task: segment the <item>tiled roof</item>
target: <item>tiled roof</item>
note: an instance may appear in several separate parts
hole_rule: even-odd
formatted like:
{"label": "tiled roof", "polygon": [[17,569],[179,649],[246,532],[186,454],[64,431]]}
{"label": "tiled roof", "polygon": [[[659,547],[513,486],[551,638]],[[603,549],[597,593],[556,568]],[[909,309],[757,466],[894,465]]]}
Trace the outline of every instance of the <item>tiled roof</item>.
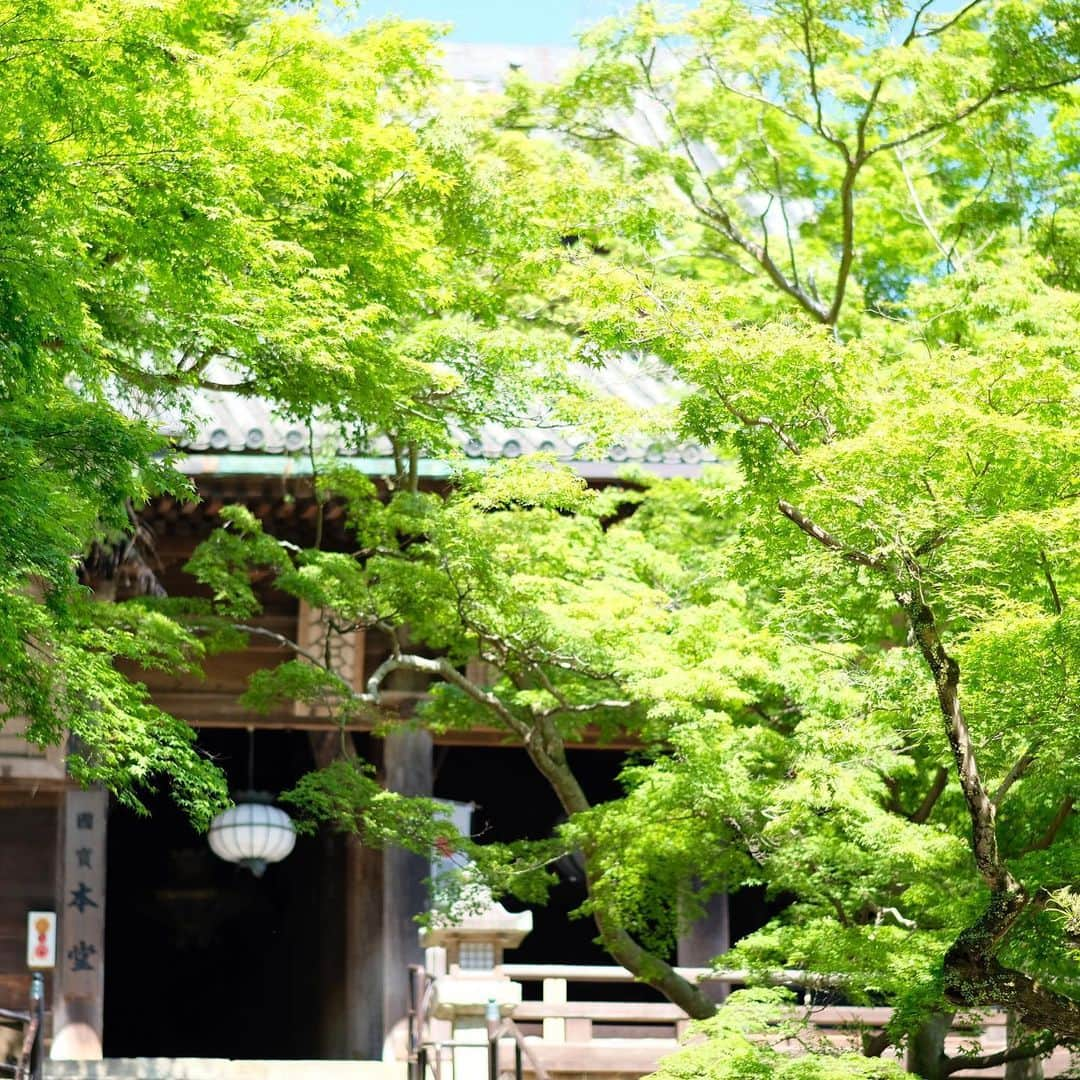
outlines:
{"label": "tiled roof", "polygon": [[[571,461],[592,477],[614,476],[625,464],[637,463],[651,471],[668,474],[695,473],[702,463],[716,458],[697,443],[651,437],[628,438],[607,447],[600,455],[590,449],[583,433],[526,423],[512,427],[488,422],[477,432],[456,432],[463,453],[470,459],[512,458],[534,452],[552,453],[563,461]],[[338,428],[316,423],[312,428],[280,418],[268,400],[215,392],[203,392],[194,402],[197,421],[181,445],[192,454],[193,470],[212,470],[223,455],[277,455],[302,453],[314,444],[318,449],[338,440]],[[519,70],[540,81],[552,81],[572,63],[577,51],[567,47],[443,44],[443,63],[450,77],[478,91],[500,88],[510,71]],[[614,358],[602,370],[582,367],[576,373],[602,396],[607,395],[639,412],[655,411],[675,404],[684,392],[674,378],[644,358]],[[619,118],[616,125],[638,143],[662,142],[663,118],[654,102],[641,101],[629,116]],[[363,447],[338,446],[339,454],[390,460],[393,452],[387,439],[375,439]],[[696,152],[711,165],[711,154],[702,146]]]}
{"label": "tiled roof", "polygon": [[[195,419],[185,432],[181,445],[192,454],[217,455],[256,453],[265,455],[300,454],[312,447],[323,449],[335,442],[340,455],[392,459],[390,441],[379,437],[360,447],[343,444],[337,426],[317,423],[311,427],[282,417],[268,400],[220,392],[202,392],[193,401]],[[557,427],[488,423],[476,432],[455,431],[464,456],[474,459],[512,458],[535,452],[550,453],[565,461],[608,463],[612,475],[621,465],[637,462],[645,465],[694,466],[713,458],[697,443],[650,437],[630,437],[607,446],[600,455],[592,451],[584,434]],[[614,360],[601,370],[583,368],[577,373],[589,381],[599,396],[608,396],[643,413],[674,405],[683,392],[676,382],[647,369],[644,363],[627,358]]]}

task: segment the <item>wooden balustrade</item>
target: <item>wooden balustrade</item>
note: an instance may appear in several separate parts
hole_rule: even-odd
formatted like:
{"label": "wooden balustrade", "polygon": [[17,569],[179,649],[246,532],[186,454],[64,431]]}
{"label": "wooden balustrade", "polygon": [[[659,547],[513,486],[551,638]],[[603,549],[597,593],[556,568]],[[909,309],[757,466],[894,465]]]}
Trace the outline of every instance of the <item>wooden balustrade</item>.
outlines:
{"label": "wooden balustrade", "polygon": [[[620,1001],[570,1000],[569,986],[576,983],[586,994],[588,984],[635,983],[634,975],[618,966],[505,963],[496,972],[518,982],[540,984],[541,1000],[523,1000],[513,1011],[513,1021],[529,1049],[529,1058],[555,1080],[561,1075],[627,1078],[651,1073],[663,1057],[675,1050],[690,1021],[682,1009],[667,1001]],[[861,1033],[879,1031],[890,1021],[891,1008],[807,1004],[807,1018],[823,1039],[838,1047],[857,1047]],[[1005,1046],[1005,1014],[998,1011],[958,1019],[945,1044],[949,1055],[970,1051],[973,1045],[981,1046],[982,1052],[995,1052]],[[827,990],[836,980],[794,969],[774,971],[771,983]],[[749,981],[748,971],[678,968],[679,973],[688,979],[739,985]],[[1047,1064],[1047,1077],[1062,1075],[1068,1067],[1068,1054],[1059,1050]],[[504,1045],[499,1049],[501,1074],[512,1069],[512,1047]],[[977,1076],[985,1080],[1003,1076],[1003,1067],[974,1073],[960,1072],[957,1077]],[[526,1076],[538,1075],[528,1059],[525,1065]],[[790,1046],[797,1054],[801,1046]]]}

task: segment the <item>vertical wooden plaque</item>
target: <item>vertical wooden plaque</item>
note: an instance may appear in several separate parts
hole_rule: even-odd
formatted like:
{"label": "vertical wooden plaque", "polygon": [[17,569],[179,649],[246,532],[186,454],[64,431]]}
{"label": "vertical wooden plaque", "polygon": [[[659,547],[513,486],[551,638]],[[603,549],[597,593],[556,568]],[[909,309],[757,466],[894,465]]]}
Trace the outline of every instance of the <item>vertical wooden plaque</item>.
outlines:
{"label": "vertical wooden plaque", "polygon": [[57,990],[55,1034],[52,1056],[56,1058],[92,1060],[102,1058],[103,1008],[105,948],[106,824],[108,797],[105,791],[72,789],[65,793],[64,810],[63,890],[59,900],[60,942],[57,959]]}

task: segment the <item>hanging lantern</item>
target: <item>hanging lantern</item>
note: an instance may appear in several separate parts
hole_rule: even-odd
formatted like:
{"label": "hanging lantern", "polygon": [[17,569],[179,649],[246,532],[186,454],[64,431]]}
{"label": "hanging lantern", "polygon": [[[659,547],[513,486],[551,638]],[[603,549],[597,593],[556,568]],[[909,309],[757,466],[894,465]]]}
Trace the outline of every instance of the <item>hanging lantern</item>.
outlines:
{"label": "hanging lantern", "polygon": [[268,864],[282,861],[294,848],[296,836],[294,826],[288,814],[272,805],[272,796],[264,792],[246,791],[236,794],[236,804],[215,817],[209,828],[209,844],[213,852],[223,860],[245,866],[257,877],[262,877]]}

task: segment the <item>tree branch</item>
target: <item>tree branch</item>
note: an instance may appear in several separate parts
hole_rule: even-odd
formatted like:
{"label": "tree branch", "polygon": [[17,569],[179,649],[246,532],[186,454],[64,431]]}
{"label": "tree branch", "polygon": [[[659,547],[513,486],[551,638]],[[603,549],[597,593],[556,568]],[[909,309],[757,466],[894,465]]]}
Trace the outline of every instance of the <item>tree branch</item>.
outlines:
{"label": "tree branch", "polygon": [[755,417],[741,411],[731,402],[730,398],[724,398],[724,404],[733,417],[745,426],[752,427],[763,427],[773,432],[785,447],[789,451],[796,455],[801,454],[801,449],[792,437],[773,419],[764,415]]}
{"label": "tree branch", "polygon": [[914,824],[924,824],[929,818],[937,802],[947,785],[950,772],[943,766],[939,766],[930,788],[917,809],[908,817]]}
{"label": "tree branch", "polygon": [[959,697],[960,666],[943,646],[932,609],[923,600],[902,594],[897,598],[906,610],[914,639],[934,677],[940,707],[972,825],[972,851],[977,869],[991,893],[982,915],[956,938],[943,959],[945,997],[956,1005],[977,1006],[992,1003],[1015,1010],[1023,1023],[1030,1028],[1054,1030],[1061,1037],[1080,1038],[1080,1002],[1052,990],[1019,970],[1003,966],[994,955],[1025,909],[1029,899],[1025,890],[1001,859],[996,831],[996,808],[986,792],[979,773],[973,743]]}
{"label": "tree branch", "polygon": [[1062,801],[1054,817],[1041,837],[1021,850],[1020,854],[1025,854],[1035,851],[1048,849],[1053,843],[1058,833],[1070,815],[1075,804],[1075,796],[1067,796]]}
{"label": "tree branch", "polygon": [[322,660],[314,654],[302,648],[298,643],[284,635],[262,627],[236,623],[230,623],[231,628],[250,635],[264,637],[272,640],[281,647],[289,650],[302,657],[318,667],[323,668]]}
{"label": "tree branch", "polygon": [[833,300],[823,321],[827,325],[836,327],[843,302],[854,259],[854,189],[859,170],[865,158],[861,156],[849,162],[842,182],[840,195],[841,209],[841,255],[834,287]]}
{"label": "tree branch", "polygon": [[560,704],[547,709],[535,711],[534,715],[541,717],[550,717],[566,713],[575,714],[581,714],[604,709],[621,710],[633,708],[635,703],[631,701],[615,699],[601,699],[591,703],[569,704]]}
{"label": "tree branch", "polygon": [[[970,0],[970,2],[959,10],[947,22],[916,35],[914,23],[908,41],[918,38],[929,38],[940,34],[946,31],[961,20],[975,8],[982,4],[985,0]],[[929,5],[924,5],[920,13]]]}
{"label": "tree branch", "polygon": [[[991,893],[986,907],[977,920],[960,933],[945,954],[943,966],[945,998],[954,1004],[972,1007],[993,1004],[1014,1010],[1023,1024],[1037,1030],[1052,1030],[1065,1039],[1080,1039],[1080,1002],[1053,990],[1019,970],[1002,966],[995,954],[1028,905],[1029,896],[1001,858],[996,829],[996,807],[986,791],[980,775],[973,742],[959,695],[960,667],[942,642],[933,610],[917,591],[898,590],[895,598],[908,616],[912,637],[932,674],[946,733],[971,822],[971,849],[977,870]],[[851,549],[782,499],[778,508],[804,532],[843,558],[876,569],[891,570],[894,580],[900,581],[900,573],[878,559]],[[1071,797],[1063,803],[1044,839],[1049,846],[1074,804]]]}
{"label": "tree branch", "polygon": [[[173,372],[160,372],[146,371],[120,361],[113,357],[111,363],[116,372],[124,379],[143,390],[152,391],[164,387],[178,388],[188,386],[219,392],[232,392],[242,395],[259,393],[260,386],[254,379],[231,384],[205,378],[197,374],[201,367]],[[194,373],[196,378],[189,377]]]}
{"label": "tree branch", "polygon": [[1044,549],[1040,549],[1040,560],[1044,573],[1045,578],[1050,592],[1055,613],[1058,615],[1062,615],[1062,604],[1046,553]]}
{"label": "tree branch", "polygon": [[[939,253],[945,260],[950,270],[953,265],[953,255],[956,249],[947,249],[938,232],[930,220],[924,208],[907,165],[907,160],[897,147],[894,152],[916,213]],[[959,269],[963,270],[963,262],[957,256],[956,263]]]}
{"label": "tree branch", "polygon": [[920,599],[910,595],[898,597],[907,613],[914,639],[934,678],[940,708],[946,727],[946,734],[955,759],[959,779],[972,823],[973,852],[979,872],[991,890],[1008,889],[1021,890],[1019,885],[1001,861],[996,832],[996,810],[983,785],[975,756],[974,745],[960,701],[959,688],[960,669],[955,659],[948,654],[941,639],[932,608]]}
{"label": "tree branch", "polygon": [[467,696],[492,711],[510,730],[524,739],[528,734],[528,725],[514,714],[496,695],[478,686],[459,671],[445,657],[433,658],[424,657],[413,654],[398,653],[387,658],[373,671],[366,684],[366,698],[378,702],[382,684],[391,673],[398,670],[410,670],[438,677],[462,690]]}
{"label": "tree branch", "polygon": [[1036,741],[1024,751],[1014,764],[993,795],[991,800],[995,808],[999,808],[1005,796],[1015,782],[1023,776],[1034,761],[1041,743]]}
{"label": "tree branch", "polygon": [[781,513],[808,535],[826,547],[837,552],[845,560],[874,569],[880,570],[885,568],[885,563],[881,560],[857,549],[849,548],[830,533],[815,523],[790,503],[780,498],[777,505]]}
{"label": "tree branch", "polygon": [[901,45],[907,47],[917,36],[917,31],[920,18],[925,12],[934,2],[934,0],[925,0],[916,10],[913,16],[911,25],[907,34]]}
{"label": "tree branch", "polygon": [[866,159],[882,152],[894,149],[951,126],[969,117],[989,103],[1002,97],[1020,93],[1037,93],[1072,84],[1080,80],[1080,70],[1069,75],[1045,82],[1028,85],[1008,85],[991,89],[971,103],[951,115],[932,122],[906,135],[879,144],[866,151]]}
{"label": "tree branch", "polygon": [[817,81],[817,59],[811,36],[811,15],[808,5],[804,0],[802,7],[802,18],[799,25],[803,36],[803,54],[806,61],[811,95],[815,109],[815,122],[813,126],[820,136],[841,151],[845,160],[851,162],[850,152],[845,142],[833,134],[824,124],[824,111],[819,87]]}
{"label": "tree branch", "polygon": [[712,187],[710,180],[697,158],[690,140],[683,129],[671,104],[655,85],[651,72],[651,63],[639,56],[638,63],[642,70],[649,95],[663,111],[684,155],[698,177],[709,201],[707,206],[691,191],[683,192],[704,220],[705,224],[750,255],[764,270],[778,288],[793,299],[806,311],[819,321],[825,321],[826,310],[795,283],[789,280],[770,255],[766,246],[758,244],[742,233],[720,201]]}
{"label": "tree branch", "polygon": [[1028,1042],[993,1053],[982,1055],[960,1055],[946,1058],[942,1064],[945,1074],[949,1075],[962,1070],[975,1070],[992,1068],[1012,1062],[1043,1056],[1052,1052],[1061,1040],[1057,1035],[1052,1033],[1035,1042]]}

